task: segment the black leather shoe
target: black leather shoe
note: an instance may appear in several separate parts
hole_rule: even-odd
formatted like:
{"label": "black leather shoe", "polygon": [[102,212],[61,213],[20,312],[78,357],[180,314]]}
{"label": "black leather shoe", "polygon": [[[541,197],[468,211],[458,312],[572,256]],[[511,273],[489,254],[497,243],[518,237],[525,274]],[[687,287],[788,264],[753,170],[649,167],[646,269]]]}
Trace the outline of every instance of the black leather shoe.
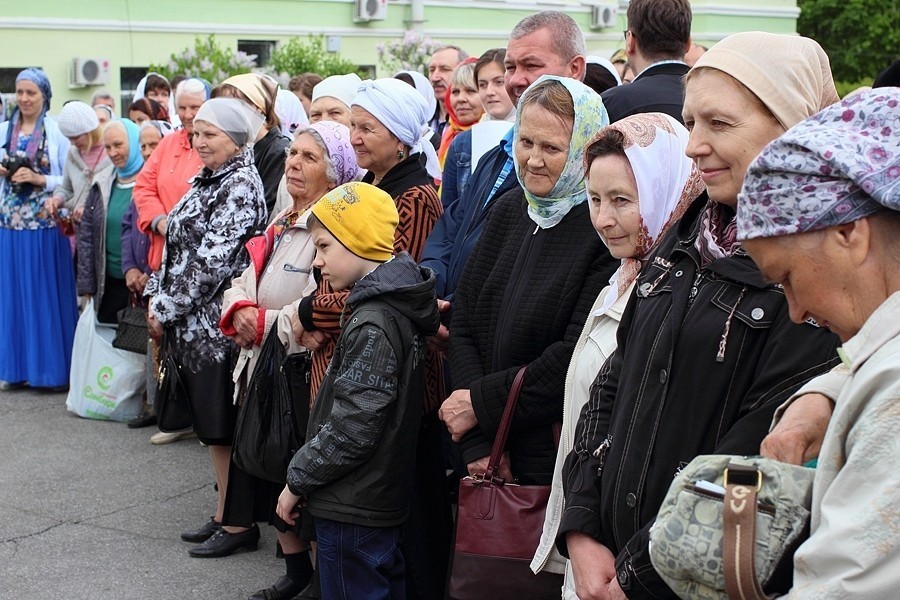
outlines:
{"label": "black leather shoe", "polygon": [[133,419],[127,422],[127,427],[133,429],[141,428],[157,424],[157,418],[155,414],[143,413]]}
{"label": "black leather shoe", "polygon": [[208,539],[221,528],[221,524],[216,522],[212,516],[210,520],[199,529],[182,532],[180,537],[183,541],[195,543],[200,543],[204,542]]}
{"label": "black leather shoe", "polygon": [[292,579],[286,576],[282,576],[275,584],[266,589],[258,591],[249,597],[248,600],[290,600],[294,598],[303,590],[304,586],[296,582]]}
{"label": "black leather shoe", "polygon": [[309,583],[300,593],[298,597],[299,599],[308,600],[321,600],[320,581],[318,570],[314,571],[311,579]]}
{"label": "black leather shoe", "polygon": [[244,532],[238,533],[229,533],[220,528],[207,540],[189,551],[189,556],[200,558],[207,558],[226,557],[238,550],[256,551],[260,537],[258,525],[254,524],[251,528]]}

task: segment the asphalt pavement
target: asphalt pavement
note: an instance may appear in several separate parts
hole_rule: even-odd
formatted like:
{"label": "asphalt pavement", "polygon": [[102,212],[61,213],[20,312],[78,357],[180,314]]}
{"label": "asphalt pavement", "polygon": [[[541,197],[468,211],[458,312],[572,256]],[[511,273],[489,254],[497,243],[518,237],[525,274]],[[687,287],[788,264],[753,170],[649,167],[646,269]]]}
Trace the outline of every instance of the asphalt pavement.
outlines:
{"label": "asphalt pavement", "polygon": [[148,441],[155,428],[129,430],[124,424],[80,419],[65,410],[65,394],[52,394],[26,390],[0,392],[0,598],[21,600],[186,599],[244,599],[257,590],[271,585],[284,571],[283,561],[275,558],[275,530],[263,524],[259,550],[217,559],[198,559],[187,556],[191,544],[180,541],[179,532],[201,526],[214,511],[215,495],[209,452],[194,439],[153,447]]}

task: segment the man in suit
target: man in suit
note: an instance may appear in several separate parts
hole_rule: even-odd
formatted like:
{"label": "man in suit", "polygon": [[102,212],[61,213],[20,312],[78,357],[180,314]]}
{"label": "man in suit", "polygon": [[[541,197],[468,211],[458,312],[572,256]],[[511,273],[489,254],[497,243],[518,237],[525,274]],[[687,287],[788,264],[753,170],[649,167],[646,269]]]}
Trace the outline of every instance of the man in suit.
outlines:
{"label": "man in suit", "polygon": [[689,69],[683,58],[691,45],[690,33],[692,16],[689,0],[631,0],[627,12],[628,28],[625,32],[626,50],[629,64],[637,75],[631,84],[612,88],[601,94],[612,123],[637,113],[662,112],[670,115],[678,120],[682,121],[683,94],[682,79]]}

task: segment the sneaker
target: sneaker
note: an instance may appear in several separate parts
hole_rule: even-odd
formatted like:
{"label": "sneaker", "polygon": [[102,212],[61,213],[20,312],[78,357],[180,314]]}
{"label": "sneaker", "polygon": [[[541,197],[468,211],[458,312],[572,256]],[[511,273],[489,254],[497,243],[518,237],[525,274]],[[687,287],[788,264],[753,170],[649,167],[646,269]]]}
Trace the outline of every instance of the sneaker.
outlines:
{"label": "sneaker", "polygon": [[196,437],[196,434],[193,429],[172,432],[165,432],[159,431],[150,437],[150,443],[154,445],[163,445],[190,438]]}

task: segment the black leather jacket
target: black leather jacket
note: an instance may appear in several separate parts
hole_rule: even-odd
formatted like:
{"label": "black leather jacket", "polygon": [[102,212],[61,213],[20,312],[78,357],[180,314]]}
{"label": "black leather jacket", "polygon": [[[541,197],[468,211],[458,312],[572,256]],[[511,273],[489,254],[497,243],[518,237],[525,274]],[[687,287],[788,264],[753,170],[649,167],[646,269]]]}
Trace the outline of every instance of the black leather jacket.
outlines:
{"label": "black leather jacket", "polygon": [[565,533],[576,530],[590,534],[617,555],[617,575],[629,598],[676,598],[652,568],[648,550],[648,532],[676,472],[698,454],[757,454],[775,409],[800,386],[837,363],[838,338],[824,328],[790,322],[787,303],[781,287],[766,283],[750,257],[739,248],[732,257],[714,260],[703,270],[694,244],[705,202],[705,194],[692,205],[681,221],[662,242],[640,276],[618,329],[618,348],[597,375],[590,400],[583,411],[563,474],[566,508],[556,542],[565,555]]}

